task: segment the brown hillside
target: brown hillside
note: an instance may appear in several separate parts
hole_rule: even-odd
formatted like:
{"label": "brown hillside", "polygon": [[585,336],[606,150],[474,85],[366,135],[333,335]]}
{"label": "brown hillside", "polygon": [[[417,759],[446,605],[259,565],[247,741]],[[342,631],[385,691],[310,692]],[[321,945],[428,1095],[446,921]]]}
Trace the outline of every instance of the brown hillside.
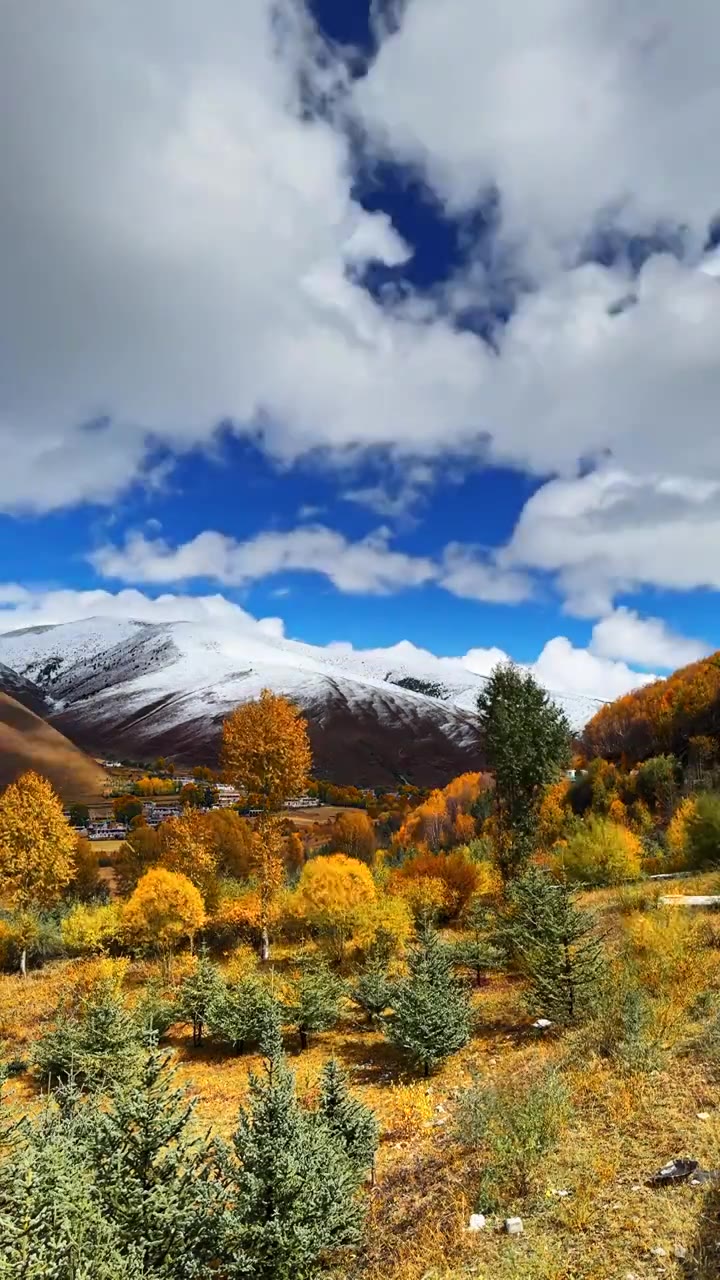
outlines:
{"label": "brown hillside", "polygon": [[48,778],[64,800],[68,801],[101,793],[106,779],[102,769],[61,734],[28,708],[5,693],[0,692],[0,789],[30,768]]}

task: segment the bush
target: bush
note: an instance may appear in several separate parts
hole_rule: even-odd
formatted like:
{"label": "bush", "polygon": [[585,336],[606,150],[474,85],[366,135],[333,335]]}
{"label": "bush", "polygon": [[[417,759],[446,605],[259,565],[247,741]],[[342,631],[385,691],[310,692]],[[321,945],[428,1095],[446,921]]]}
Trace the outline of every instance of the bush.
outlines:
{"label": "bush", "polygon": [[488,877],[478,862],[473,861],[466,849],[457,850],[451,853],[439,853],[421,852],[408,859],[393,877],[393,887],[399,891],[405,882],[429,879],[443,886],[442,899],[438,905],[440,917],[447,920],[455,919],[460,915],[470,900],[478,891],[481,882],[488,884]]}
{"label": "bush", "polygon": [[121,913],[115,904],[87,905],[82,903],[75,905],[61,923],[61,934],[63,943],[69,954],[77,956],[97,954],[109,950],[120,941],[122,934]]}
{"label": "bush", "polygon": [[287,1010],[290,1019],[298,1030],[302,1049],[307,1049],[310,1034],[327,1030],[334,1026],[339,1019],[341,1002],[345,992],[345,986],[329,969],[321,957],[309,957],[302,964],[299,977]]}
{"label": "bush", "polygon": [[46,1033],[34,1046],[33,1061],[42,1078],[54,1085],[73,1078],[77,1083],[93,1088],[130,1078],[140,1062],[144,1030],[126,1009],[118,992],[109,983],[100,986],[78,1004],[67,1001],[58,1010],[54,1029]]}
{"label": "bush", "polygon": [[562,1130],[570,1116],[570,1098],[563,1083],[556,1071],[548,1070],[536,1080],[511,1079],[496,1085],[478,1081],[460,1097],[457,1119],[458,1136],[462,1144],[479,1149],[483,1161],[478,1201],[479,1207],[487,1211],[507,1210],[514,1201],[525,1200],[537,1191],[539,1179],[547,1156],[557,1144]]}
{"label": "bush", "polygon": [[598,886],[619,884],[636,879],[641,875],[642,845],[637,836],[626,828],[610,820],[596,816],[591,816],[575,830],[561,854],[563,871],[570,883],[583,883]]}
{"label": "bush", "polygon": [[602,991],[596,1017],[578,1036],[573,1047],[573,1057],[585,1061],[591,1052],[615,1064],[621,1070],[632,1074],[656,1071],[662,1064],[663,1054],[656,1014],[652,1001],[638,984],[636,977],[628,971],[613,974]]}
{"label": "bush", "polygon": [[249,975],[237,983],[225,986],[220,985],[210,997],[205,1012],[205,1022],[208,1034],[227,1044],[236,1052],[243,1052],[256,1047],[266,1052],[275,1039],[279,1038],[281,1020],[279,1004],[267,983],[258,975]]}
{"label": "bush", "polygon": [[720,793],[704,793],[696,797],[694,809],[687,818],[685,835],[687,864],[689,868],[700,870],[720,865]]}

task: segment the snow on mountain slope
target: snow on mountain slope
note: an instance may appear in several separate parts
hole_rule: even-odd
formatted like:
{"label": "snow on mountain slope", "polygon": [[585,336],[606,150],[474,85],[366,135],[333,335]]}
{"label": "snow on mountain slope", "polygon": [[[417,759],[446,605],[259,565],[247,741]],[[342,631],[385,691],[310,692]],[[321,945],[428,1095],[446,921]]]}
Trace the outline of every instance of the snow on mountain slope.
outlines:
{"label": "snow on mountain slope", "polygon": [[[0,660],[40,685],[61,707],[52,722],[84,746],[136,759],[167,753],[195,763],[216,758],[221,720],[237,703],[256,697],[264,687],[293,696],[308,717],[317,769],[322,776],[372,785],[404,777],[425,784],[446,780],[451,773],[482,765],[482,753],[474,720],[475,698],[486,680],[456,659],[437,658],[403,642],[391,649],[360,652],[342,644],[319,648],[268,633],[258,627],[234,627],[186,622],[156,624],[100,618],[0,635]],[[600,705],[591,699],[563,698],[572,726],[578,729]]]}

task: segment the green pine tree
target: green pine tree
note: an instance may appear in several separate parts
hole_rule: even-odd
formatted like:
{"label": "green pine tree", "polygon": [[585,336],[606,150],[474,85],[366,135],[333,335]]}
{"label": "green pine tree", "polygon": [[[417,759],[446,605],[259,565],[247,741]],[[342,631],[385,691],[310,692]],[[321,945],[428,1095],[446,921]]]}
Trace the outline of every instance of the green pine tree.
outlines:
{"label": "green pine tree", "polygon": [[373,1168],[379,1137],[379,1125],[374,1111],[353,1097],[349,1092],[347,1075],[335,1059],[330,1059],[325,1065],[321,1077],[321,1094],[318,1114],[343,1147],[353,1166],[362,1174]]}
{"label": "green pine tree", "polygon": [[310,1034],[327,1030],[335,1025],[339,1017],[341,1001],[345,992],[345,985],[328,967],[324,959],[319,956],[304,960],[291,1004],[288,1009],[290,1019],[298,1030],[302,1050],[308,1048]]}
{"label": "green pine tree", "polygon": [[385,962],[380,958],[372,958],[358,976],[351,990],[351,997],[367,1015],[371,1023],[377,1023],[383,1014],[390,1006],[392,997],[391,984]]}
{"label": "green pine tree", "polygon": [[264,1054],[274,1042],[281,1025],[281,1012],[279,1003],[266,979],[256,974],[250,974],[234,984],[220,986],[208,1003],[206,1010],[207,1029],[210,1035],[227,1044],[236,1052],[243,1052],[252,1047],[259,1047]]}
{"label": "green pine tree", "polygon": [[317,1115],[302,1108],[297,1099],[294,1080],[281,1054],[277,1051],[266,1063],[264,1078],[251,1075],[249,1104],[241,1109],[232,1149],[219,1151],[226,1208],[221,1246],[229,1280],[310,1280],[321,1272],[327,1255],[360,1243],[363,1214],[357,1195],[361,1176],[334,1133]]}
{"label": "green pine tree", "polygon": [[219,1210],[217,1183],[210,1178],[210,1149],[207,1139],[192,1131],[193,1102],[188,1102],[183,1091],[173,1088],[174,1071],[169,1067],[169,1056],[152,1047],[147,1051],[140,1076],[131,1084],[118,1087],[111,1093],[109,1105],[100,1110],[88,1144],[105,1220],[113,1224],[124,1249],[139,1259],[143,1276],[157,1280],[188,1280],[209,1275],[216,1253],[215,1224]]}
{"label": "green pine tree", "polygon": [[137,1070],[142,1056],[144,1027],[125,1007],[120,995],[109,987],[101,987],[79,1003],[77,1008],[59,1007],[55,1027],[39,1039],[34,1048],[33,1061],[41,1076],[53,1085],[72,1078],[90,1088],[102,1088],[107,1082],[130,1079]]}
{"label": "green pine tree", "polygon": [[530,865],[508,888],[506,906],[498,921],[498,940],[528,982],[527,1001],[529,1011],[561,1024],[578,1022],[591,1013],[599,995],[605,972],[604,950],[592,913],[578,908],[567,885],[556,881],[546,870]]}
{"label": "green pine tree", "polygon": [[452,972],[452,955],[435,930],[429,926],[422,930],[408,960],[410,975],[395,986],[392,1002],[392,1013],[385,1023],[387,1037],[420,1066],[426,1077],[443,1060],[464,1046],[471,1037],[472,1011],[466,992]]}
{"label": "green pine tree", "polygon": [[0,1166],[0,1280],[140,1280],[145,1277],[134,1251],[125,1249],[113,1224],[105,1217],[90,1163],[86,1157],[85,1140],[98,1110],[91,1100],[81,1118],[72,1108],[60,1109],[52,1098],[40,1116],[14,1127],[11,1142],[6,1142]]}
{"label": "green pine tree", "polygon": [[545,786],[557,778],[570,758],[570,729],[565,716],[531,674],[509,663],[496,667],[477,699],[485,757],[496,781],[492,792],[497,860],[505,882],[519,873],[533,851],[538,819],[538,808]]}
{"label": "green pine tree", "polygon": [[462,922],[468,933],[454,944],[452,951],[455,967],[470,970],[474,976],[477,987],[481,986],[486,973],[501,962],[501,954],[490,938],[490,914],[486,906],[478,900],[471,900]]}
{"label": "green pine tree", "polygon": [[177,998],[176,1008],[178,1020],[192,1024],[193,1046],[201,1045],[209,1011],[212,1005],[218,1003],[225,994],[225,985],[218,968],[211,960],[206,949],[202,948],[193,969],[181,982]]}

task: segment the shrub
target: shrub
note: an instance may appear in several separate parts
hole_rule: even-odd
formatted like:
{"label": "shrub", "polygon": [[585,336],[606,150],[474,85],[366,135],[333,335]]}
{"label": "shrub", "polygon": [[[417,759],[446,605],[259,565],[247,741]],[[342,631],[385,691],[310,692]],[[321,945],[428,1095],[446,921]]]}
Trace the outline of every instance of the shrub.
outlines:
{"label": "shrub", "polygon": [[536,1080],[511,1079],[493,1085],[478,1080],[460,1098],[457,1116],[458,1137],[463,1144],[478,1149],[483,1161],[478,1200],[479,1208],[491,1211],[508,1208],[513,1201],[524,1200],[537,1191],[539,1178],[548,1155],[557,1144],[563,1128],[570,1116],[570,1100],[567,1090],[556,1071],[548,1070]]}
{"label": "shrub", "polygon": [[596,816],[591,816],[575,830],[561,854],[563,870],[570,883],[585,883],[599,886],[618,884],[638,878],[641,872],[642,846],[637,836],[628,829],[611,820]]}
{"label": "shrub", "polygon": [[663,1053],[656,1011],[649,996],[639,985],[636,976],[627,970],[613,973],[602,990],[595,1019],[579,1034],[574,1047],[574,1056],[585,1061],[590,1051],[613,1063],[623,1071],[634,1074],[655,1071],[662,1065]]}
{"label": "shrub", "polygon": [[688,822],[696,813],[697,798],[688,796],[683,799],[675,811],[667,827],[666,840],[669,854],[673,861],[674,867],[681,869],[687,865],[688,849]]}
{"label": "shrub", "polygon": [[359,975],[351,989],[351,997],[367,1015],[371,1023],[379,1022],[383,1013],[388,1009],[392,1002],[392,985],[383,959],[376,959],[371,961]]}
{"label": "shrub", "polygon": [[61,934],[64,946],[70,954],[75,956],[90,955],[108,951],[121,940],[122,932],[121,912],[116,904],[107,904],[93,905],[77,904],[61,922]]}
{"label": "shrub", "polygon": [[449,853],[420,852],[407,860],[392,879],[395,887],[406,881],[429,879],[439,881],[444,887],[444,900],[440,908],[440,917],[450,920],[457,918],[478,889],[483,874],[478,863],[472,860],[466,849],[459,849]]}
{"label": "shrub", "polygon": [[383,894],[367,905],[358,915],[351,941],[353,948],[363,956],[374,954],[382,954],[387,959],[404,951],[413,933],[413,921],[408,905],[402,898]]}
{"label": "shrub", "polygon": [[298,885],[296,901],[297,908],[307,925],[325,941],[336,958],[341,959],[347,944],[358,927],[364,913],[376,903],[377,889],[370,870],[364,863],[342,854],[313,858],[303,869]]}
{"label": "shrub", "polygon": [[124,908],[123,923],[127,936],[134,945],[166,955],[187,939],[191,939],[204,922],[205,916],[202,898],[196,886],[184,875],[158,867],[145,873]]}
{"label": "shrub", "polygon": [[395,985],[392,997],[392,1014],[386,1021],[386,1035],[420,1067],[426,1077],[446,1058],[467,1044],[471,1034],[472,1010],[465,991],[452,972],[452,954],[432,928],[426,928],[421,933],[409,957],[409,976]]}
{"label": "shrub", "polygon": [[78,1083],[97,1089],[111,1082],[129,1078],[136,1070],[140,1060],[143,1036],[143,1029],[125,1008],[120,995],[108,984],[95,990],[77,1005],[66,1002],[58,1009],[55,1027],[41,1038],[34,1047],[33,1061],[41,1076],[53,1085],[72,1078]]}

